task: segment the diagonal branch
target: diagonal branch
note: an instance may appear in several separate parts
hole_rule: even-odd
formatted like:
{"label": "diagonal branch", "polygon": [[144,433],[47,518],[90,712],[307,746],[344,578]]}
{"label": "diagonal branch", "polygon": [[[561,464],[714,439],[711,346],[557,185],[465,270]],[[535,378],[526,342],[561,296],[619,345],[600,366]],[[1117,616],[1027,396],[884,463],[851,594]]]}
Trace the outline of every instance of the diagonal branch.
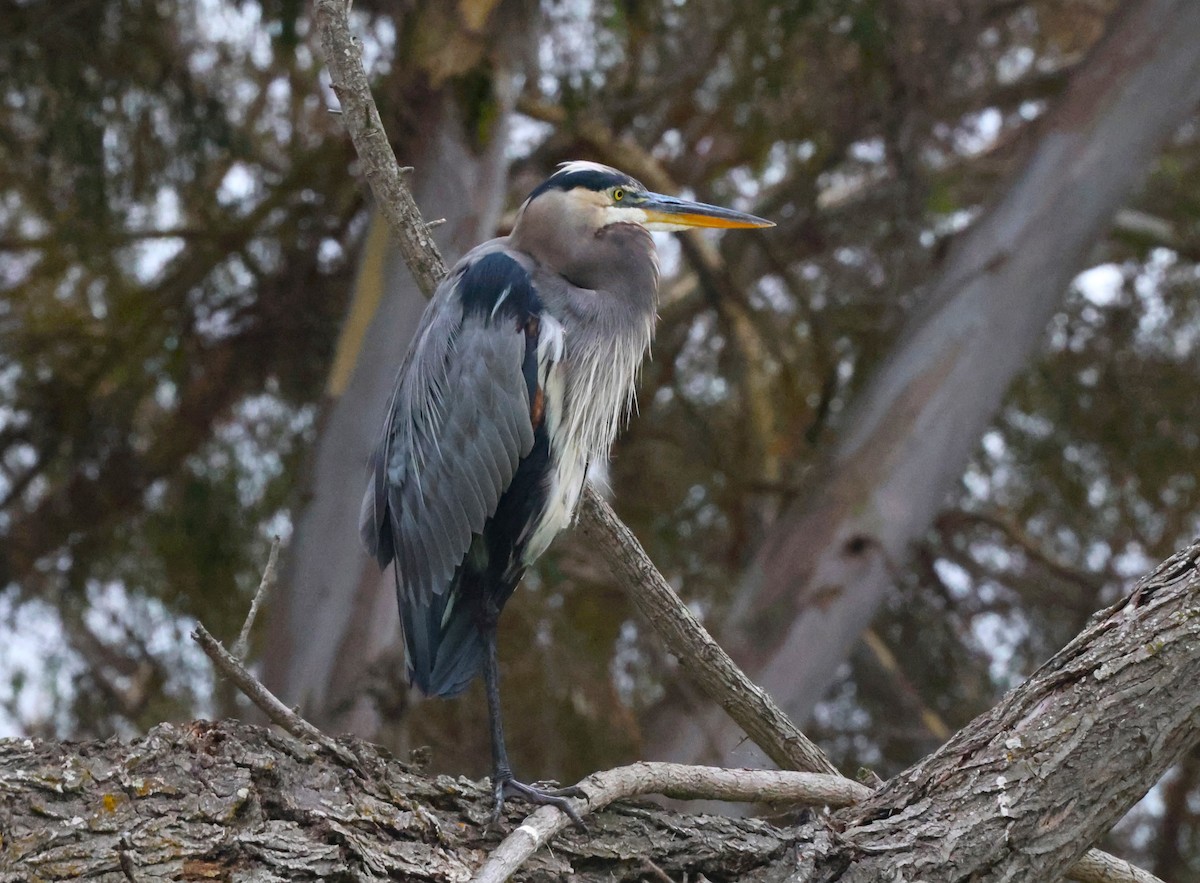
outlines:
{"label": "diagonal branch", "polygon": [[644,617],[653,625],[672,653],[686,662],[685,669],[705,694],[720,705],[745,731],[780,768],[837,775],[837,769],[819,748],[801,732],[765,691],[754,684],[723,650],[670,587],[632,534],[603,499],[589,487],[582,500],[582,530],[598,541],[608,563]]}
{"label": "diagonal branch", "polygon": [[350,32],[347,3],[342,0],[316,0],[316,19],[332,79],[332,88],[342,106],[342,117],[363,165],[363,170],[406,263],[422,291],[428,298],[448,271],[404,177],[412,169],[399,167],[375,104],[362,60],[362,49]]}
{"label": "diagonal branch", "polygon": [[246,618],[233,648],[233,655],[239,659],[245,660],[248,655],[250,635],[260,608],[277,583],[277,565],[280,546],[280,537],[275,535],[271,545],[268,560],[263,572],[258,589],[253,598]]}
{"label": "diagonal branch", "polygon": [[352,770],[356,764],[353,755],[334,740],[307,721],[273,694],[244,667],[240,660],[223,647],[199,622],[191,635],[218,669],[225,675],[274,723],[297,738],[315,743]]}

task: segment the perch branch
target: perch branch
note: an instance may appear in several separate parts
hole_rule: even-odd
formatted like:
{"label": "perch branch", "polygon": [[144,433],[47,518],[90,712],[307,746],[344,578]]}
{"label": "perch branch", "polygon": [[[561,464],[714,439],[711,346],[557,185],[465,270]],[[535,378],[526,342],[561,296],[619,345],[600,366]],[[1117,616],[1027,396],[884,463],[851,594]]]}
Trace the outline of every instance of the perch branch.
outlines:
{"label": "perch branch", "polygon": [[[594,774],[578,784],[588,797],[572,801],[580,814],[596,812],[619,799],[657,793],[677,800],[701,799],[820,805],[835,807],[848,806],[872,793],[870,788],[837,775],[825,775],[806,772],[726,769],[670,763],[642,762]],[[565,812],[547,805],[535,811],[495,849],[473,879],[473,883],[503,883],[539,848],[571,822]]]}

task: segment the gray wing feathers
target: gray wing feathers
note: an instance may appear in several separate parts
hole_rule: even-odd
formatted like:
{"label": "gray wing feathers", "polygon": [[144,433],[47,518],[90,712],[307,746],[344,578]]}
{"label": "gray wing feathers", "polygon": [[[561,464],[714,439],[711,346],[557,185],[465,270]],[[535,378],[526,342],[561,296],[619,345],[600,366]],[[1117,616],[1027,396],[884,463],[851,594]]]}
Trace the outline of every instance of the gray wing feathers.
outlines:
{"label": "gray wing feathers", "polygon": [[491,324],[475,313],[465,318],[457,298],[448,297],[432,307],[390,412],[387,444],[363,504],[362,527],[368,544],[384,564],[383,554],[393,542],[404,595],[420,604],[445,591],[471,544],[472,535],[480,533],[516,472],[520,459],[531,452],[534,442],[528,391],[522,371],[526,340],[521,330],[507,323]]}

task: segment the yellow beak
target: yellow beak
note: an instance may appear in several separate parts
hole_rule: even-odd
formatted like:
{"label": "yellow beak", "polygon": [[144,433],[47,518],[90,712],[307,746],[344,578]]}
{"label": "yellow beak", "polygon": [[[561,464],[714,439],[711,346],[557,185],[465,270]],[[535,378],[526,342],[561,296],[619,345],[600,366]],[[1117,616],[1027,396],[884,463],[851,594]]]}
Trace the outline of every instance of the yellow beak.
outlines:
{"label": "yellow beak", "polygon": [[695,227],[737,229],[774,227],[774,222],[733,210],[655,193],[651,193],[637,207],[645,212],[647,225],[653,225],[668,229],[679,229]]}

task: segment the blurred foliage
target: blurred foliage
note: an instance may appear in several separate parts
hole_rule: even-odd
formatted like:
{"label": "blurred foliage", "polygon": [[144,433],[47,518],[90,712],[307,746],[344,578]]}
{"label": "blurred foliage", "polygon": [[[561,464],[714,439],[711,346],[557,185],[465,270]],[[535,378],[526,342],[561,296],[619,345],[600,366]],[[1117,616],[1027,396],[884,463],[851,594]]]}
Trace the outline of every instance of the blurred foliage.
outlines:
{"label": "blurred foliage", "polygon": [[209,701],[166,667],[118,672],[120,682],[139,676],[173,684],[180,702],[166,709],[144,705],[145,686],[111,684],[103,673],[128,646],[122,634],[97,634],[84,615],[95,587],[112,583],[161,602],[172,615],[203,615],[228,633],[246,606],[231,588],[249,589],[272,522],[284,514],[346,296],[346,250],[354,244],[362,197],[345,171],[351,157],[344,143],[326,136],[331,123],[308,49],[277,46],[278,29],[249,6],[124,2],[7,4],[0,53],[5,101],[0,117],[0,247],[4,251],[0,335],[4,358],[0,463],[3,467],[0,580],[17,604],[38,597],[77,610],[63,620],[64,640],[46,654],[79,653],[74,696],[98,700],[97,714],[68,715],[72,732],[140,728],[164,717],[187,715]]}
{"label": "blurred foliage", "polygon": [[[365,220],[363,198],[310,44],[308,12],[295,2],[81,0],[0,5],[0,493],[0,613],[10,636],[0,666],[6,730],[78,735],[136,731],[155,721],[233,709],[185,638],[191,618],[202,617],[215,633],[235,635],[271,534],[288,529]],[[527,51],[526,96],[565,110],[565,126],[529,125],[515,152],[511,206],[558,160],[599,156],[580,127],[594,123],[651,153],[679,188],[778,220],[770,236],[720,239],[721,273],[668,241],[662,322],[631,426],[617,445],[609,477],[621,510],[662,570],[710,624],[719,624],[735,583],[778,509],[801,492],[846,407],[884,354],[954,236],[987,208],[1037,132],[1037,121],[1117,5],[1093,0],[775,0],[663,2],[544,0]],[[1196,360],[1200,333],[1200,127],[1181,129],[1048,328],[1043,355],[1015,387],[942,517],[901,574],[900,587],[818,712],[814,727],[845,769],[871,765],[885,776],[927,752],[1055,650],[1142,571],[1198,532]],[[505,613],[505,647],[516,764],[569,780],[597,766],[649,753],[642,725],[663,702],[700,703],[575,536],[564,536]],[[451,46],[437,42],[439,5],[363,1],[355,6],[391,135],[402,142],[435,93],[426,73],[438,70],[478,128],[493,123],[486,37]],[[1200,876],[1197,762],[1184,763],[1113,836],[1118,846],[1167,878]],[[371,689],[397,745],[437,744],[436,765],[460,769],[487,753],[480,694],[408,715],[397,660],[383,661]]]}

